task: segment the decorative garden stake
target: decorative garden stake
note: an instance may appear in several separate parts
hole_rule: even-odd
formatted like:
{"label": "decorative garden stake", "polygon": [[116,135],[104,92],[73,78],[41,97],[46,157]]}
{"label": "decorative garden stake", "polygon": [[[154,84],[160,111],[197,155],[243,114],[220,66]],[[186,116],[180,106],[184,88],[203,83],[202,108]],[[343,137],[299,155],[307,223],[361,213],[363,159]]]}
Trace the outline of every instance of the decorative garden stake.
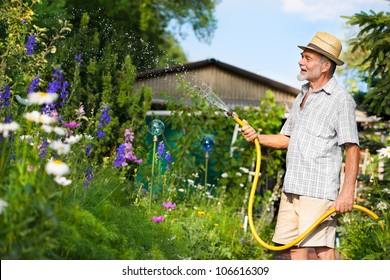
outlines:
{"label": "decorative garden stake", "polygon": [[158,140],[158,136],[162,134],[165,129],[165,125],[161,120],[155,119],[150,122],[148,126],[148,130],[151,135],[153,135],[153,148],[152,167],[152,171],[151,182],[149,190],[150,194],[150,207],[152,204],[153,187],[154,173],[154,167],[156,155],[156,144]]}
{"label": "decorative garden stake", "polygon": [[213,139],[213,138],[207,136],[205,137],[204,137],[201,143],[202,143],[203,148],[205,151],[205,181],[204,186],[206,189],[207,185],[208,165],[209,151],[210,153],[213,149],[215,143]]}

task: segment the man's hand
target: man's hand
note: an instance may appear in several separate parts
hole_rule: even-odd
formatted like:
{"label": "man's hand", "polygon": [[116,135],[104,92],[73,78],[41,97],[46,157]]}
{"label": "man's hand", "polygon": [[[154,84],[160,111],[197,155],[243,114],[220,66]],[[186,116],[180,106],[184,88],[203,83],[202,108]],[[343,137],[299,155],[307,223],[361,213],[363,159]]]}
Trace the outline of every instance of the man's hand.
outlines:
{"label": "man's hand", "polygon": [[245,120],[242,121],[246,124],[246,125],[241,128],[241,132],[244,138],[249,142],[253,142],[258,136],[258,135],[255,129],[249,125],[248,126],[248,122]]}
{"label": "man's hand", "polygon": [[334,206],[337,213],[342,213],[350,211],[353,209],[355,188],[356,180],[359,168],[359,164],[360,152],[359,145],[351,143],[345,143],[346,153],[346,159],[345,174],[344,183],[341,189],[341,191],[335,202]]}

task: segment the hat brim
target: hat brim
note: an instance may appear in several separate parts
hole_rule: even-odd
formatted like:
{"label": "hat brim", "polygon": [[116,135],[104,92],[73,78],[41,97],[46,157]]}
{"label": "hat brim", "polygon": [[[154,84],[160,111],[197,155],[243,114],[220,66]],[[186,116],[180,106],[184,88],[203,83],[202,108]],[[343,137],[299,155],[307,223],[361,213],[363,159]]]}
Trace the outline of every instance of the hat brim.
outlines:
{"label": "hat brim", "polygon": [[337,64],[335,65],[343,65],[344,63],[343,61],[335,57],[327,52],[322,50],[318,48],[314,48],[309,46],[297,46],[301,49],[304,50],[308,49],[318,53],[325,56],[331,60]]}

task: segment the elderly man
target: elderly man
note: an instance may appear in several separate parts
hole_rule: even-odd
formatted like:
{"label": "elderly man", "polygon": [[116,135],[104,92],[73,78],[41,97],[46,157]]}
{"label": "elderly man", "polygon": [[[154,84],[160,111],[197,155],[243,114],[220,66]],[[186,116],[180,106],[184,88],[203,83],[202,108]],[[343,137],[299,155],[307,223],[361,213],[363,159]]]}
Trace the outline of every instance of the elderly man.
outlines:
{"label": "elderly man", "polygon": [[[294,240],[316,221],[321,215],[334,206],[337,213],[343,213],[352,210],[354,202],[354,192],[359,163],[359,142],[355,117],[355,109],[356,105],[350,94],[338,83],[333,75],[337,65],[344,64],[339,58],[342,46],[339,40],[334,36],[325,32],[317,32],[311,41],[307,46],[297,46],[303,50],[299,63],[300,71],[297,77],[300,81],[307,80],[294,102],[288,118],[282,128],[280,134],[274,135],[259,134],[249,125],[242,127],[242,134],[247,141],[253,141],[257,138],[261,145],[277,149],[287,149],[286,172],[280,206],[273,241],[280,244],[286,244]],[[336,219],[334,214],[324,221],[309,235],[289,251],[292,259],[309,259],[308,248],[314,248],[319,259],[327,260],[336,259],[334,247],[336,230]],[[340,189],[340,174],[344,151],[346,151],[346,171],[343,185]]]}

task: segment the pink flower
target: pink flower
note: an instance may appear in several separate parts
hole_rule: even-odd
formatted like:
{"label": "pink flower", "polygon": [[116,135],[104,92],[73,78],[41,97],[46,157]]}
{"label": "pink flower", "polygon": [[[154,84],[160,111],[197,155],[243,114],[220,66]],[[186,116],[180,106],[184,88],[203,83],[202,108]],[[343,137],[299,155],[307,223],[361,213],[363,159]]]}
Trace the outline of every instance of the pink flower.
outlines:
{"label": "pink flower", "polygon": [[164,216],[153,216],[152,218],[152,222],[153,221],[157,223],[160,223],[161,222],[165,219]]}
{"label": "pink flower", "polygon": [[80,124],[74,121],[72,121],[68,123],[66,122],[62,122],[63,126],[70,129],[78,128],[76,127],[80,126]]}
{"label": "pink flower", "polygon": [[163,202],[162,205],[165,207],[163,208],[174,210],[176,206],[176,203],[169,202],[165,203],[167,202]]}

